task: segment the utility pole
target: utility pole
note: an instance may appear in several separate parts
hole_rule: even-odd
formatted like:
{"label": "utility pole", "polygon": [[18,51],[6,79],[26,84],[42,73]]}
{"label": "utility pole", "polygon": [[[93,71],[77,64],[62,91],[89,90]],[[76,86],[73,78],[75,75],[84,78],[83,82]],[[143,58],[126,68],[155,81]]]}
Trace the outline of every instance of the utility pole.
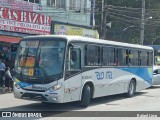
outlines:
{"label": "utility pole", "polygon": [[145,19],[144,20],[145,14],[145,0],[142,0],[142,8],[141,21],[141,26],[140,39],[140,44],[143,45],[144,39],[144,31]]}
{"label": "utility pole", "polygon": [[102,36],[103,27],[103,23],[104,11],[104,0],[102,0],[102,6],[101,10],[102,8],[101,19],[101,38]]}
{"label": "utility pole", "polygon": [[107,0],[102,0],[102,10],[101,23],[101,38],[104,39],[106,38],[106,27],[107,13]]}

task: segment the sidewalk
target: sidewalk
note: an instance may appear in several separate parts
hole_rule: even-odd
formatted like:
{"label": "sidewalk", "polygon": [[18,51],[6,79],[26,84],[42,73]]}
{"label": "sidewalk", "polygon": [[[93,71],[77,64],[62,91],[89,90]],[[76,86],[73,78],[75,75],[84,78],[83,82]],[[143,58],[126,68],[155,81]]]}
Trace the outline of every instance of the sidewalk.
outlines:
{"label": "sidewalk", "polygon": [[[2,91],[3,91],[3,87],[0,87],[0,95],[3,94],[4,94]],[[5,91],[5,94],[10,93],[13,93],[13,91],[11,92],[8,91],[8,89]]]}

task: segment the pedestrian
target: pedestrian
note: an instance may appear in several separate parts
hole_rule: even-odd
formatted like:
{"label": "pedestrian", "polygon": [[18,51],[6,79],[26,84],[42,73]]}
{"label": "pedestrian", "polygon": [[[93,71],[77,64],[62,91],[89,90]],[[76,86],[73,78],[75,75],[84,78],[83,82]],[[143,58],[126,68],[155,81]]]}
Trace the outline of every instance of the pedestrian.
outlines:
{"label": "pedestrian", "polygon": [[8,87],[8,91],[11,92],[12,86],[13,83],[11,74],[10,69],[8,66],[5,74],[5,82],[4,86],[5,84],[3,91],[4,94],[5,92],[5,91]]}
{"label": "pedestrian", "polygon": [[0,87],[2,87],[4,83],[4,76],[6,67],[2,59],[0,59]]}

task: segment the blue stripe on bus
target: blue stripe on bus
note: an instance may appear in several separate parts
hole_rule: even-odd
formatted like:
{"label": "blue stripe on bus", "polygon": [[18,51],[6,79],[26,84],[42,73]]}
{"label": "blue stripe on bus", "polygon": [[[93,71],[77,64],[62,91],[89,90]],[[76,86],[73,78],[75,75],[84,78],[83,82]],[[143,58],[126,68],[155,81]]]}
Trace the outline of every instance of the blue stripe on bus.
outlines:
{"label": "blue stripe on bus", "polygon": [[118,68],[124,71],[126,71],[130,73],[135,74],[137,76],[138,76],[150,84],[152,84],[153,70],[152,68],[135,68],[131,67],[133,68]]}
{"label": "blue stripe on bus", "polygon": [[32,86],[32,84],[27,83],[19,81],[19,82],[16,83],[22,88],[29,87],[27,86]]}
{"label": "blue stripe on bus", "polygon": [[[140,68],[136,67],[138,68],[134,67],[129,67],[131,68],[117,68],[121,70],[126,71],[140,77],[141,78],[150,84],[152,84],[153,70],[150,66],[150,68],[141,68],[143,67]],[[27,83],[20,81],[18,82],[17,82],[20,87],[22,88],[30,86],[32,86],[32,84]]]}

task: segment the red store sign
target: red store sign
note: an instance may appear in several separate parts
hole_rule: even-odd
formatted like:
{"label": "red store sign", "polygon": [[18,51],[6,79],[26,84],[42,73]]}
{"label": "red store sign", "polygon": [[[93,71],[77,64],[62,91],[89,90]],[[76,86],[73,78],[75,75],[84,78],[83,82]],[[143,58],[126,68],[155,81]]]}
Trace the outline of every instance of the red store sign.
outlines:
{"label": "red store sign", "polygon": [[18,0],[0,0],[0,7],[7,7],[7,8],[20,10],[29,11],[42,10],[42,5],[36,3],[32,3],[27,1],[24,1],[20,0],[22,1]]}
{"label": "red store sign", "polygon": [[33,34],[50,34],[51,17],[50,16],[46,16],[41,14],[27,11],[23,11],[15,10],[7,8],[0,8],[0,29],[3,30],[19,32]]}

